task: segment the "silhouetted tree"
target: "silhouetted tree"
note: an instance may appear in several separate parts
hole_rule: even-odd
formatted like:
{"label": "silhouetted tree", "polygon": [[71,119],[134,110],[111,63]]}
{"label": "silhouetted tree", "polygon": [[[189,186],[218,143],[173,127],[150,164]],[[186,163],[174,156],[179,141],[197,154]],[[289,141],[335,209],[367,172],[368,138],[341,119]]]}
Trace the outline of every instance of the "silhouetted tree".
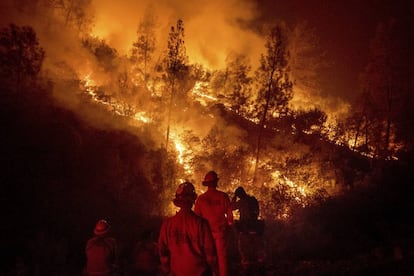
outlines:
{"label": "silhouetted tree", "polygon": [[246,135],[244,131],[232,126],[228,126],[231,130],[219,125],[214,125],[206,136],[201,141],[201,150],[195,161],[195,168],[202,169],[201,174],[202,176],[208,169],[213,167],[220,172],[223,188],[230,191],[234,191],[237,187],[235,183],[239,183],[244,180],[247,180],[242,178],[248,169],[246,165],[250,163],[247,160],[249,154],[247,145],[243,144]]}
{"label": "silhouetted tree", "polygon": [[169,34],[168,45],[168,52],[165,58],[166,76],[166,80],[168,84],[169,94],[168,113],[167,122],[166,145],[166,149],[168,149],[169,138],[170,132],[171,114],[173,109],[174,99],[180,91],[177,91],[178,83],[188,71],[188,58],[186,54],[186,50],[184,40],[184,23],[180,18],[177,22],[176,27],[172,26]]}
{"label": "silhouetted tree", "polygon": [[65,26],[74,26],[80,32],[83,30],[87,31],[89,26],[92,24],[93,15],[89,11],[92,0],[47,0],[46,3],[53,9],[58,11],[61,16],[63,16]]}
{"label": "silhouetted tree", "polygon": [[288,35],[289,39],[287,47],[289,51],[288,61],[290,70],[289,71],[289,77],[295,84],[294,88],[295,96],[310,95],[319,95],[321,88],[320,84],[322,75],[321,71],[329,67],[329,64],[325,57],[323,49],[321,49],[319,41],[314,29],[310,28],[306,23],[301,22],[297,24],[290,30],[288,30]]}
{"label": "silhouetted tree", "polygon": [[11,24],[7,27],[3,28],[0,32],[0,75],[6,80],[15,81],[15,85],[21,85],[23,81],[28,79],[33,80],[36,78],[40,71],[44,59],[45,53],[43,49],[39,44],[35,31],[29,26],[20,27],[13,24]]}
{"label": "silhouetted tree", "polygon": [[252,89],[251,85],[252,83],[252,79],[249,75],[250,73],[251,67],[246,56],[240,55],[230,55],[227,59],[227,63],[226,70],[227,80],[224,85],[225,95],[228,95],[232,110],[241,115],[246,115],[248,111],[248,100],[251,96]]}
{"label": "silhouetted tree", "polygon": [[375,125],[378,111],[373,105],[374,101],[371,94],[365,91],[360,94],[360,95],[357,99],[356,103],[352,106],[353,110],[350,116],[346,120],[346,127],[348,131],[355,135],[352,137],[353,141],[352,148],[360,152],[363,152],[367,154],[372,154],[373,150],[373,142],[370,140],[374,140],[371,133]]}
{"label": "silhouetted tree", "polygon": [[156,48],[156,39],[155,35],[156,19],[154,15],[148,11],[147,11],[143,18],[138,27],[137,34],[137,40],[133,44],[131,55],[131,60],[134,64],[138,73],[141,75],[145,85],[146,85],[149,75],[149,71],[148,66],[149,66]]}
{"label": "silhouetted tree", "polygon": [[323,126],[327,119],[327,117],[326,113],[321,110],[317,108],[314,108],[310,110],[300,110],[296,112],[295,119],[295,126],[298,132],[316,132],[320,134],[322,130]]}
{"label": "silhouetted tree", "polygon": [[94,54],[98,62],[106,72],[112,71],[114,69],[115,65],[115,59],[118,57],[118,53],[116,49],[109,46],[105,40],[90,36],[82,40],[82,45]]}
{"label": "silhouetted tree", "polygon": [[227,82],[228,76],[228,69],[227,67],[223,69],[225,70],[216,70],[212,71],[211,79],[210,84],[211,89],[214,96],[219,96],[223,94],[224,93]]}
{"label": "silhouetted tree", "polygon": [[288,104],[292,97],[292,83],[289,78],[288,56],[287,45],[287,37],[285,36],[281,25],[277,25],[272,27],[267,35],[265,45],[267,52],[261,56],[260,65],[256,72],[256,80],[258,88],[258,95],[255,108],[259,120],[256,150],[256,160],[254,174],[254,180],[255,182],[259,160],[261,145],[262,133],[267,121],[269,114],[273,117],[282,117],[287,114],[288,108]]}
{"label": "silhouetted tree", "polygon": [[402,53],[401,39],[398,28],[398,24],[395,20],[391,20],[386,24],[379,24],[374,37],[371,42],[369,61],[362,76],[362,91],[365,99],[371,100],[361,105],[361,112],[365,113],[366,135],[371,138],[365,140],[371,143],[377,157],[388,158],[394,153],[399,146],[396,135],[396,120],[400,112],[404,101],[403,96],[407,87],[408,77],[404,57]]}

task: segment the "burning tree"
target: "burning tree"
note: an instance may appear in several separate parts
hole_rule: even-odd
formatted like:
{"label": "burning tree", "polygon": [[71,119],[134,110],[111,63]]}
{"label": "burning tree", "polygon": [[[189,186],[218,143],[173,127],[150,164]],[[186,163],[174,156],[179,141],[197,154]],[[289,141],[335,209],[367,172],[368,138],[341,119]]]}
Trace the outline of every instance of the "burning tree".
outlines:
{"label": "burning tree", "polygon": [[105,72],[113,72],[115,65],[115,61],[118,56],[118,53],[116,49],[112,47],[103,39],[91,36],[88,36],[82,40],[83,46],[91,52],[95,56],[96,60],[101,67]]}
{"label": "burning tree", "polygon": [[288,30],[288,44],[289,54],[288,58],[289,68],[289,77],[295,83],[293,88],[294,94],[290,104],[294,109],[303,108],[307,108],[310,106],[315,106],[315,98],[312,102],[309,95],[318,96],[316,99],[316,103],[323,102],[322,99],[318,99],[321,91],[321,80],[320,78],[323,74],[322,70],[329,68],[329,64],[326,60],[324,52],[319,43],[319,40],[314,30],[304,23],[300,23]]}
{"label": "burning tree", "polygon": [[254,181],[256,181],[256,177],[259,161],[263,131],[266,126],[269,112],[272,117],[282,117],[287,114],[289,101],[292,97],[292,83],[289,79],[288,72],[289,74],[288,59],[288,52],[286,47],[287,39],[284,35],[282,26],[276,25],[268,33],[265,46],[267,50],[266,55],[261,55],[261,64],[256,73],[256,78],[258,89],[258,95],[255,108],[257,115],[259,118],[258,133],[256,151],[256,157],[254,173]]}
{"label": "burning tree", "polygon": [[176,27],[172,26],[169,34],[168,45],[168,52],[165,58],[166,74],[166,80],[168,84],[169,91],[168,115],[167,119],[166,148],[167,150],[170,136],[170,132],[171,116],[175,98],[179,93],[178,89],[180,80],[182,80],[188,71],[188,58],[186,54],[186,50],[184,40],[184,23],[180,18],[177,22]]}
{"label": "burning tree", "polygon": [[294,123],[296,130],[300,133],[311,133],[315,132],[319,134],[323,133],[322,132],[323,126],[327,119],[327,115],[321,110],[317,108],[314,108],[307,111],[303,110],[298,110],[295,114],[295,118]]}
{"label": "burning tree", "polygon": [[231,110],[242,116],[248,117],[249,108],[248,104],[252,96],[252,89],[251,85],[253,81],[250,75],[251,66],[247,57],[243,55],[237,54],[232,54],[227,57],[226,61],[227,63],[225,71],[223,73],[223,81],[222,85],[224,92],[225,96],[227,96],[228,100]]}
{"label": "burning tree", "polygon": [[143,81],[146,87],[149,76],[149,66],[152,60],[156,47],[156,39],[155,35],[156,19],[148,10],[143,19],[140,23],[137,32],[137,39],[134,43],[131,51],[131,55],[130,60],[134,63],[137,74]]}

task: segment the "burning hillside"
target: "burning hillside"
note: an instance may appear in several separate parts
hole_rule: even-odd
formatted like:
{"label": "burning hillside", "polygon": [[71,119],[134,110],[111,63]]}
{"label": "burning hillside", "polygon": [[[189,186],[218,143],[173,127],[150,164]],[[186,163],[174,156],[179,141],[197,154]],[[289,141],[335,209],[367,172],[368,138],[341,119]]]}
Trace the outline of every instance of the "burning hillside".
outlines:
{"label": "burning hillside", "polygon": [[[247,37],[262,49],[261,57],[232,49],[219,69],[212,66],[213,57],[196,51],[195,40],[200,37],[191,27],[184,28],[186,22],[180,19],[170,24],[168,32],[155,7],[148,6],[140,18],[135,19],[138,27],[134,32],[134,37],[118,41],[112,35],[114,31],[107,23],[110,16],[96,6],[97,21],[92,25],[92,10],[89,1],[67,2],[41,1],[36,6],[38,12],[31,17],[27,15],[28,3],[21,11],[20,18],[34,22],[40,38],[40,47],[44,47],[46,54],[43,69],[38,76],[53,83],[54,94],[59,102],[77,112],[82,102],[90,102],[96,108],[81,111],[79,115],[88,117],[95,125],[100,118],[93,114],[97,108],[114,115],[111,125],[116,128],[117,120],[128,121],[132,133],[143,140],[151,140],[154,148],[165,151],[167,157],[160,166],[166,169],[159,184],[165,188],[162,197],[164,214],[171,213],[170,197],[177,182],[188,180],[198,184],[207,170],[213,169],[219,172],[223,189],[231,194],[240,184],[259,198],[263,207],[261,215],[267,219],[287,218],[295,206],[305,207],[337,193],[345,186],[352,186],[362,179],[361,168],[357,168],[347,159],[337,153],[349,151],[346,156],[354,155],[349,148],[357,149],[364,145],[358,136],[362,123],[355,129],[347,129],[335,120],[346,105],[340,105],[336,113],[326,107],[326,102],[317,96],[318,85],[316,75],[324,63],[315,51],[314,37],[305,25],[290,26],[280,23],[254,33],[243,32],[243,39]],[[390,130],[387,148],[391,156],[403,147]],[[53,43],[48,37],[56,34],[56,25],[67,31],[67,35],[60,34]],[[376,154],[375,144],[369,150],[360,152],[372,157]],[[35,21],[45,13],[48,17],[47,22]],[[57,48],[66,43],[67,50],[64,55]],[[310,69],[303,65],[306,60],[313,61]],[[224,24],[225,31],[230,32],[235,28]],[[14,35],[19,36],[19,29],[15,26]],[[146,133],[149,137],[139,137],[140,133]]]}
{"label": "burning hillside", "polygon": [[[369,57],[360,79],[361,92],[349,91],[355,94],[355,102],[346,101],[327,88],[346,90],[327,76],[336,75],[336,69],[325,56],[312,25],[278,18],[267,21],[258,7],[267,1],[199,1],[183,4],[176,1],[126,1],[56,0],[1,2],[0,48],[1,114],[5,131],[0,144],[5,194],[1,201],[3,210],[10,215],[2,231],[2,243],[10,254],[6,263],[18,266],[21,255],[40,274],[72,274],[64,269],[81,267],[81,249],[92,224],[98,216],[110,218],[127,248],[141,231],[158,229],[160,219],[175,212],[171,199],[179,182],[193,181],[197,194],[203,193],[202,179],[207,171],[214,170],[219,174],[219,188],[231,196],[239,185],[260,201],[260,215],[266,222],[268,249],[278,261],[287,256],[305,261],[290,268],[301,272],[318,251],[331,262],[332,252],[343,258],[355,253],[361,271],[370,251],[401,249],[402,240],[412,242],[411,222],[403,213],[413,209],[404,179],[412,167],[413,130],[412,63],[410,59],[412,35],[409,28],[412,17],[383,21],[373,32]],[[332,264],[332,271],[349,271],[337,264]],[[321,264],[319,272],[329,265]]]}

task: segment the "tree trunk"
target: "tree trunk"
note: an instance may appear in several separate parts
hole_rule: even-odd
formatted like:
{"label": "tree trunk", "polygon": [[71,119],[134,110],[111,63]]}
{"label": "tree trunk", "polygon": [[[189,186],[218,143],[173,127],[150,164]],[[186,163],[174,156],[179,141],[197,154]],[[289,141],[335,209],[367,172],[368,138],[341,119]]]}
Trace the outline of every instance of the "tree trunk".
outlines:
{"label": "tree trunk", "polygon": [[388,86],[387,91],[387,114],[386,131],[384,145],[384,153],[386,158],[388,157],[389,153],[388,152],[390,140],[391,124],[392,119],[391,118],[392,99],[391,94],[390,88]]}
{"label": "tree trunk", "polygon": [[356,149],[357,143],[359,136],[360,131],[360,127],[362,123],[362,117],[358,122],[356,131],[354,141],[353,149]]}
{"label": "tree trunk", "polygon": [[256,184],[257,179],[257,175],[258,165],[260,157],[261,141],[263,133],[263,129],[266,121],[267,111],[268,113],[269,104],[271,96],[271,91],[273,80],[273,76],[276,68],[272,68],[269,81],[268,86],[266,93],[266,101],[265,106],[260,124],[259,123],[259,128],[257,141],[256,150],[256,156],[254,172],[253,177],[253,184]]}
{"label": "tree trunk", "polygon": [[170,126],[172,110],[173,103],[174,87],[175,82],[175,78],[173,77],[171,85],[171,94],[170,98],[168,114],[167,125],[166,142],[165,146],[167,153],[168,151],[169,138],[170,130]]}

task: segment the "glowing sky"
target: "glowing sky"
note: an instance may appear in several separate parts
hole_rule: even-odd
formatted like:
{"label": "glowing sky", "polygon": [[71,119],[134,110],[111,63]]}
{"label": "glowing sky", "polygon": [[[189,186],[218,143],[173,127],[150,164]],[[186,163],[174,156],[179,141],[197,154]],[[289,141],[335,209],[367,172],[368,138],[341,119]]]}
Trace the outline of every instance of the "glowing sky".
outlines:
{"label": "glowing sky", "polygon": [[116,48],[126,52],[136,37],[137,25],[149,9],[155,17],[157,22],[158,43],[165,45],[170,26],[175,25],[178,19],[183,19],[185,30],[187,52],[192,62],[198,62],[208,65],[212,68],[223,67],[227,52],[234,51],[251,55],[253,60],[257,60],[262,50],[262,39],[251,30],[240,27],[239,21],[250,21],[257,18],[257,5],[251,1],[228,0],[224,1],[215,0],[183,1],[148,1],[129,1],[125,0],[117,1],[115,6],[113,1],[105,0],[94,1],[96,23],[93,32],[107,38]]}
{"label": "glowing sky", "polygon": [[[292,0],[288,1],[274,0],[194,0],[187,1],[177,0],[142,1],[126,0],[112,1],[108,0],[93,0],[92,5],[94,20],[93,33],[104,38],[113,47],[123,54],[128,52],[136,36],[137,28],[145,13],[149,11],[155,16],[157,23],[157,36],[158,50],[164,50],[169,30],[179,18],[184,21],[187,53],[192,63],[201,63],[213,69],[223,67],[227,55],[231,52],[248,54],[254,69],[258,63],[260,54],[264,52],[263,41],[257,31],[259,26],[282,19],[291,25],[306,21],[309,27],[314,28],[320,40],[321,51],[325,51],[327,60],[333,65],[320,75],[318,80],[322,85],[321,97],[330,98],[332,102],[351,99],[359,92],[358,77],[367,63],[369,42],[374,34],[376,25],[393,17],[398,17],[412,13],[409,1],[401,0],[394,1],[388,0],[352,0],[344,1],[330,0]],[[1,1],[1,24],[25,22],[21,17],[10,11],[10,6],[15,8],[25,2],[27,7],[30,1]],[[69,35],[63,33],[59,36]]]}
{"label": "glowing sky", "polygon": [[102,0],[94,2],[96,10],[96,25],[94,31],[99,33],[105,30],[103,34],[116,46],[125,51],[135,37],[136,26],[149,6],[156,17],[158,22],[159,34],[158,43],[166,43],[166,35],[170,26],[174,25],[178,18],[184,19],[187,51],[191,62],[199,62],[214,68],[221,68],[224,64],[226,55],[230,52],[245,53],[249,55],[253,65],[256,65],[263,50],[263,41],[257,33],[256,26],[282,19],[292,25],[305,20],[311,28],[315,28],[316,32],[320,39],[321,50],[325,52],[327,60],[333,65],[320,78],[322,85],[322,97],[338,97],[339,99],[350,100],[359,92],[358,77],[368,60],[368,53],[369,41],[373,36],[377,24],[393,16],[400,16],[402,11],[406,11],[406,1],[385,1],[373,0],[359,1],[355,0],[343,1],[337,1],[315,0],[311,1],[299,0],[284,1],[278,0],[208,0],[192,1],[164,0],[155,2],[149,1],[129,1],[125,0],[117,1]]}

